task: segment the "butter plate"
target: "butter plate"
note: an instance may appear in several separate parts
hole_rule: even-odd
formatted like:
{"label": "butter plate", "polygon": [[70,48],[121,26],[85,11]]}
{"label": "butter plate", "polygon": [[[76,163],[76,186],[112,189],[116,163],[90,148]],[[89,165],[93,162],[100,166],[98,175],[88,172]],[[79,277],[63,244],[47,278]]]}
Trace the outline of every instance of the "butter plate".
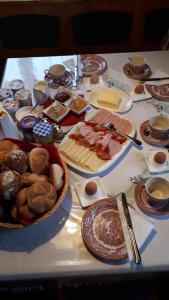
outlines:
{"label": "butter plate", "polygon": [[[101,87],[97,89],[95,89],[88,94],[88,98],[91,105],[97,108],[104,108],[112,112],[123,113],[121,112],[126,112],[132,107],[133,101],[132,103],[132,98],[127,95],[127,94],[120,90],[116,88],[111,88]],[[100,92],[104,92],[103,91],[108,93],[111,91],[117,92],[119,93],[120,101],[120,102],[117,108],[113,108],[107,107],[104,105],[98,103],[98,97]]]}

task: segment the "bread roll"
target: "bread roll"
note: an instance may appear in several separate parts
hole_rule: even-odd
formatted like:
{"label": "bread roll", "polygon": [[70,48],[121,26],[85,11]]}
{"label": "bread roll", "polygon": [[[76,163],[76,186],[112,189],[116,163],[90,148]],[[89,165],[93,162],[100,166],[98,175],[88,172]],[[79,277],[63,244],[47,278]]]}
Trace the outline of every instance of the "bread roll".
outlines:
{"label": "bread roll", "polygon": [[15,207],[12,212],[12,216],[16,219],[22,218],[28,220],[34,219],[33,218],[37,215],[29,209],[28,204],[27,198],[28,194],[28,192],[29,188],[22,188],[18,193],[16,198]]}
{"label": "bread roll", "polygon": [[28,166],[28,157],[26,153],[20,149],[16,149],[9,151],[6,155],[4,165],[11,170],[13,170],[21,174],[21,173],[25,172]]}
{"label": "bread roll", "polygon": [[55,186],[56,190],[57,191],[61,189],[59,188],[61,188],[63,184],[63,180],[62,177],[64,173],[64,171],[62,167],[60,165],[56,164],[52,164],[50,168],[50,179],[51,183]]}
{"label": "bread roll", "polygon": [[43,148],[33,148],[29,154],[29,165],[31,169],[32,173],[37,173],[35,174],[42,175],[47,174],[47,173],[49,169],[49,154],[47,150]]}
{"label": "bread roll", "polygon": [[39,175],[35,173],[25,172],[21,174],[21,179],[23,184],[27,185],[31,185],[36,182],[41,182],[48,181],[48,177],[44,175]]}
{"label": "bread roll", "polygon": [[22,184],[20,176],[17,172],[11,170],[7,170],[0,173],[0,199],[4,200],[5,201],[9,201],[13,200],[16,196],[18,192],[21,187]]}
{"label": "bread roll", "polygon": [[48,182],[36,182],[29,188],[28,195],[28,205],[31,210],[32,211],[36,213],[42,213],[48,210],[55,204],[57,196],[57,194],[53,185]]}
{"label": "bread roll", "polygon": [[10,151],[14,149],[17,149],[18,147],[17,145],[8,140],[1,140],[0,143],[0,163],[4,161],[6,154]]}

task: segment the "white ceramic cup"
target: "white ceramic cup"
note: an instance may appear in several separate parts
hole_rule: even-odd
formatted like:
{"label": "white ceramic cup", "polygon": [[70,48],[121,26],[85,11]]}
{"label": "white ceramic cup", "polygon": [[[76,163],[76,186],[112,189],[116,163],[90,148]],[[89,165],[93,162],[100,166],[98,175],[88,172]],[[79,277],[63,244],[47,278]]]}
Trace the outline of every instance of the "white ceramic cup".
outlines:
{"label": "white ceramic cup", "polygon": [[146,193],[147,193],[149,197],[149,201],[150,205],[156,209],[161,209],[163,208],[168,204],[169,200],[169,181],[161,177],[151,177],[149,178],[148,178],[145,184]]}
{"label": "white ceramic cup", "polygon": [[50,77],[55,80],[59,79],[63,77],[64,77],[66,69],[64,65],[60,64],[54,64],[56,65],[52,65],[49,69],[44,71],[46,75]]}
{"label": "white ceramic cup", "polygon": [[158,139],[162,139],[169,138],[169,118],[165,116],[159,115],[152,117],[149,121],[149,125],[151,132],[152,136]]}

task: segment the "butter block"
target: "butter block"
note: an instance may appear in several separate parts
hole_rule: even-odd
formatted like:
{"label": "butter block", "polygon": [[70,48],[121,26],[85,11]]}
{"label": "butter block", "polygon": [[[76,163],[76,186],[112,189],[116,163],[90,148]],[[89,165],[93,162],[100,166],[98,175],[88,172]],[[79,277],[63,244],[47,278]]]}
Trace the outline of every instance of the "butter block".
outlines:
{"label": "butter block", "polygon": [[118,108],[121,100],[120,97],[120,93],[118,91],[110,90],[101,90],[100,92],[99,90],[97,101],[99,105],[102,105],[106,107],[113,108]]}

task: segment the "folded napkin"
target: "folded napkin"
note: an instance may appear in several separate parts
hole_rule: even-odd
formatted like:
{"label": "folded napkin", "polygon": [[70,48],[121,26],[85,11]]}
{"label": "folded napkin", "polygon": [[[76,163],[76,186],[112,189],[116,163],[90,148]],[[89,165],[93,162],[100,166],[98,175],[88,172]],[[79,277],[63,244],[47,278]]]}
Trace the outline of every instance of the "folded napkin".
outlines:
{"label": "folded napkin", "polygon": [[113,86],[118,88],[125,92],[130,96],[132,101],[135,102],[145,100],[152,98],[151,94],[146,90],[146,88],[144,89],[144,93],[140,94],[136,94],[134,90],[135,90],[136,85],[138,85],[138,82],[134,80],[132,80],[126,77],[124,74],[110,68],[109,68],[106,73],[106,74],[111,80],[114,85]]}
{"label": "folded napkin", "polygon": [[[129,210],[132,222],[134,232],[136,240],[139,250],[140,248],[140,253],[141,255],[144,249],[148,244],[149,243],[156,232],[155,227],[154,229],[154,224],[147,219],[147,218],[140,214],[140,213],[130,206],[129,205]],[[129,260],[131,263],[133,261],[133,257],[132,253],[131,246],[130,238],[124,213],[122,205],[121,197],[118,197],[117,203],[121,220],[127,250],[128,254]]]}
{"label": "folded napkin", "polygon": [[[169,77],[169,75],[160,70],[156,70],[158,71],[153,72],[151,76],[152,78],[156,78]],[[169,79],[165,79],[167,80],[152,81],[145,81],[145,84],[152,85],[158,85],[169,84]]]}

